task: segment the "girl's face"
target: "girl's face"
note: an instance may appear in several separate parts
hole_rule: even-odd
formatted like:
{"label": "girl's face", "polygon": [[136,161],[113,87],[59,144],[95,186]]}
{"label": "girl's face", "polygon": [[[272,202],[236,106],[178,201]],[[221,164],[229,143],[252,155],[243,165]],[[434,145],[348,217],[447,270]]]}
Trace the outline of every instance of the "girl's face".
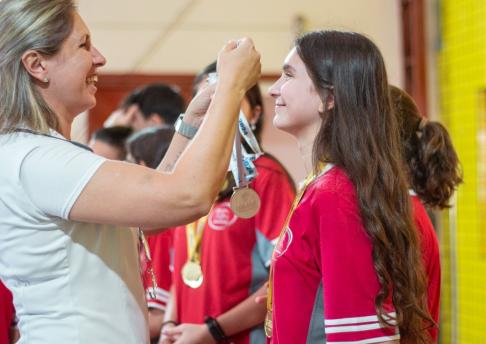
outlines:
{"label": "girl's face", "polygon": [[299,138],[308,138],[313,140],[319,129],[322,121],[318,111],[322,109],[322,102],[316,90],[303,62],[294,47],[289,53],[284,62],[282,75],[270,89],[269,93],[275,100],[275,116],[273,122],[274,126]]}

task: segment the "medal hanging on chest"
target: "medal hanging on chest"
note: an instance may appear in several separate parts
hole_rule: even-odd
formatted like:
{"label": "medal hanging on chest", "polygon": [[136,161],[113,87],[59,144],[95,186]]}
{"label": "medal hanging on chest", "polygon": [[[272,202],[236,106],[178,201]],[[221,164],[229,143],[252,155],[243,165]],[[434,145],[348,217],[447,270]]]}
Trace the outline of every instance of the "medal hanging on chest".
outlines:
{"label": "medal hanging on chest", "polygon": [[267,310],[264,323],[264,331],[267,338],[271,338],[272,337],[273,329],[273,314],[271,310]]}
{"label": "medal hanging on chest", "polygon": [[207,217],[203,217],[197,221],[186,226],[187,247],[188,259],[181,271],[182,281],[188,286],[195,289],[200,287],[203,282],[203,273],[201,265],[201,252],[200,248],[205,224],[206,224]]}
{"label": "medal hanging on chest", "polygon": [[202,285],[203,279],[202,269],[200,263],[195,261],[187,261],[183,267],[181,273],[183,281],[189,287],[194,289],[198,288]]}

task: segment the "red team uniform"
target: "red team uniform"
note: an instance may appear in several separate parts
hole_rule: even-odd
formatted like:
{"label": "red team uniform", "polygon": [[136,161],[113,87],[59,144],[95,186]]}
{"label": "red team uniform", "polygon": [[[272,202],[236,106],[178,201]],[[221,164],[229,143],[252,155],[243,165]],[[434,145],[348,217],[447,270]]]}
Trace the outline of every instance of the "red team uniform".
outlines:
{"label": "red team uniform", "polygon": [[[273,305],[273,334],[271,339],[272,343],[370,343],[399,339],[398,328],[394,327],[382,328],[379,324],[374,302],[380,287],[375,271],[372,259],[372,245],[361,220],[355,189],[351,181],[340,168],[329,166],[326,171],[309,185],[294,213],[284,234],[277,245],[273,263],[274,270]],[[394,315],[392,307],[388,306],[385,311]]]}
{"label": "red team uniform", "polygon": [[[371,343],[399,339],[398,327],[383,328],[379,325],[374,303],[379,287],[371,255],[372,245],[362,224],[354,186],[344,172],[337,167],[333,167],[310,184],[294,213],[284,235],[278,244],[274,258],[273,335],[271,339],[273,343]],[[422,252],[426,273],[428,277],[428,306],[434,320],[438,322],[440,291],[440,261],[437,237],[426,211],[418,198],[414,196],[412,200],[415,219],[421,241]],[[432,339],[437,340],[437,328],[430,328]],[[387,311],[394,316],[392,306],[386,306]]]}
{"label": "red team uniform", "polygon": [[[177,228],[174,237],[175,256],[174,263],[174,283],[176,296],[177,318],[178,323],[203,323],[206,316],[217,317],[242,302],[263,285],[268,279],[268,270],[274,243],[284,223],[294,196],[294,191],[290,180],[280,164],[266,155],[254,161],[259,175],[250,185],[261,197],[261,208],[255,217],[248,219],[238,218],[230,208],[228,199],[216,203],[208,216],[201,242],[201,263],[203,274],[203,283],[199,288],[193,289],[185,285],[181,277],[181,270],[187,259],[187,249],[186,226]],[[265,342],[265,338],[262,326],[249,331],[245,331],[231,338],[232,342],[237,344]]]}

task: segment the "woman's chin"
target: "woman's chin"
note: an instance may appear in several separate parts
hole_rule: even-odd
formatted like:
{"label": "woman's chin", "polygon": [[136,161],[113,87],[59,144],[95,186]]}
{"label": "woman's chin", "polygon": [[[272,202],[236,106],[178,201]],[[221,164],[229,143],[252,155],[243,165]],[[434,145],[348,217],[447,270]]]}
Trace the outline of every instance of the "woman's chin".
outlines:
{"label": "woman's chin", "polygon": [[93,98],[88,101],[84,102],[81,106],[81,103],[76,109],[72,109],[76,111],[72,111],[77,114],[75,115],[78,115],[85,112],[90,110],[96,106],[96,98],[92,97]]}
{"label": "woman's chin", "polygon": [[94,95],[89,98],[91,98],[89,102],[87,102],[85,111],[89,110],[95,107],[97,103],[96,97]]}

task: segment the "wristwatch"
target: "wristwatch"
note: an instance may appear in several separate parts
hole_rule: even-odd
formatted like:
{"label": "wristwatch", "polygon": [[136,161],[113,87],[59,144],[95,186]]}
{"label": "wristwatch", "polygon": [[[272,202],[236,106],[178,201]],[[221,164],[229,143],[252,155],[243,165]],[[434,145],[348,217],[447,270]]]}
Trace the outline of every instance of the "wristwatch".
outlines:
{"label": "wristwatch", "polygon": [[198,128],[191,125],[183,121],[184,116],[184,112],[180,114],[174,126],[175,127],[175,131],[181,135],[189,139],[193,138],[197,132]]}

